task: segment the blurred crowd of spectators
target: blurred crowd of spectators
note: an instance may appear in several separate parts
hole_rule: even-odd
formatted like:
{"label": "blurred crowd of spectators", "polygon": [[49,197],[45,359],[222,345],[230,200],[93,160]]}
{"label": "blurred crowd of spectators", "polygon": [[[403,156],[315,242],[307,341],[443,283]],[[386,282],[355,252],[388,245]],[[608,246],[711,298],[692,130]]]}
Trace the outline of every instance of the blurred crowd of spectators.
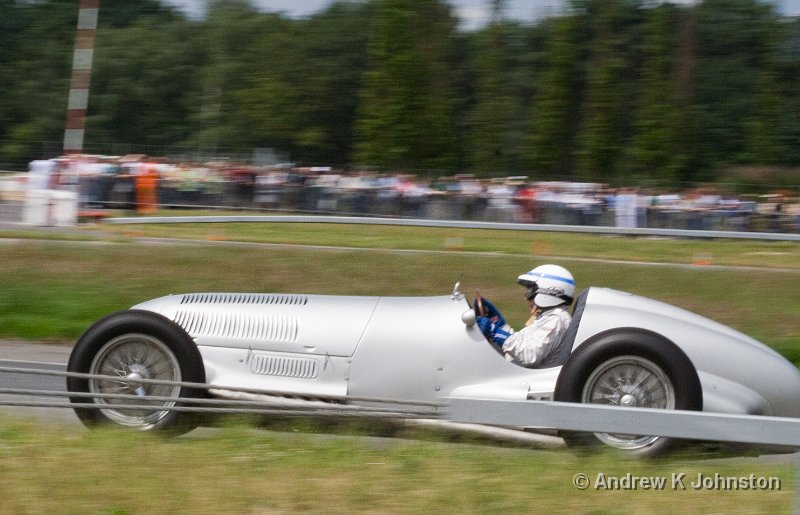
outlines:
{"label": "blurred crowd of spectators", "polygon": [[526,177],[483,179],[466,174],[433,179],[404,174],[383,174],[360,171],[341,171],[326,167],[300,168],[289,166],[258,167],[228,162],[190,163],[131,155],[122,157],[92,156],[72,156],[30,162],[28,189],[69,189],[77,193],[81,209],[130,209],[145,213],[165,208],[230,208],[285,212],[553,224],[748,231],[799,232],[800,200],[788,194],[741,196],[721,194],[713,186],[682,191],[659,191],[630,188],[616,189],[597,183],[531,181]]}

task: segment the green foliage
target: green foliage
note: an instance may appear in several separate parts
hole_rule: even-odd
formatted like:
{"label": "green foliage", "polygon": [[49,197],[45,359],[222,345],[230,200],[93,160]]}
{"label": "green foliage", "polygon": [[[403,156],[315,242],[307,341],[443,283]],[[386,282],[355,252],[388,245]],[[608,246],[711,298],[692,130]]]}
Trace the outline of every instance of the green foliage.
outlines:
{"label": "green foliage", "polygon": [[579,88],[583,79],[579,65],[582,53],[580,42],[584,33],[580,18],[576,16],[569,16],[546,21],[548,48],[545,54],[545,62],[539,76],[536,93],[532,106],[532,131],[529,149],[533,170],[539,174],[546,176],[568,175],[571,169],[573,152],[575,147],[575,129],[580,120],[579,111]]}
{"label": "green foliage", "polygon": [[204,41],[198,39],[190,26],[183,22],[163,24],[146,19],[125,28],[100,30],[97,37],[98,44],[103,50],[96,52],[90,106],[92,115],[87,119],[87,131],[93,138],[102,141],[148,145],[156,145],[185,140],[193,130],[190,118],[200,94],[199,85],[192,74],[205,61]]}
{"label": "green foliage", "polygon": [[[233,100],[230,108],[234,114],[229,124],[235,126],[241,143],[253,146],[278,148],[291,154],[304,156],[304,160],[340,164],[348,164],[354,145],[354,124],[362,71],[365,67],[368,18],[364,9],[351,4],[335,3],[328,10],[307,20],[292,22],[277,16],[263,18],[248,30],[259,37],[239,45],[237,61],[247,60],[248,68],[242,71],[240,84],[230,84]],[[217,66],[224,66],[229,59],[218,59]],[[242,59],[244,53],[250,57]]]}
{"label": "green foliage", "polygon": [[626,135],[627,115],[631,110],[629,84],[630,59],[636,55],[630,50],[639,48],[635,37],[637,20],[632,19],[636,14],[625,0],[586,1],[585,7],[589,34],[585,96],[581,109],[581,123],[578,131],[575,170],[578,177],[591,180],[611,178],[620,171],[620,159]]}
{"label": "green foliage", "polygon": [[475,104],[469,115],[469,129],[472,168],[477,172],[488,175],[502,171],[511,174],[528,173],[528,157],[526,153],[526,141],[530,128],[530,119],[519,114],[525,111],[534,87],[533,69],[534,57],[528,41],[528,29],[515,23],[496,20],[483,31],[474,36],[475,45],[473,69],[475,92]]}
{"label": "green foliage", "polygon": [[357,125],[359,140],[356,149],[356,160],[362,164],[387,169],[395,168],[452,169],[457,160],[453,135],[452,90],[453,85],[451,55],[456,23],[447,5],[439,0],[377,0],[368,45],[369,64],[365,72]]}
{"label": "green foliage", "polygon": [[[168,153],[168,147],[188,146],[205,149],[269,147],[302,163],[360,165],[387,170],[471,171],[486,175],[532,174],[535,178],[575,178],[623,184],[647,180],[696,182],[721,178],[730,166],[800,167],[800,109],[800,21],[780,16],[773,5],[757,0],[709,0],[681,5],[643,0],[572,0],[564,13],[523,24],[504,19],[502,0],[484,0],[494,14],[489,24],[471,32],[460,30],[451,5],[444,0],[396,0],[336,1],[314,16],[298,19],[259,11],[245,0],[209,2],[206,18],[190,20],[155,0],[105,0],[101,4],[87,125],[87,149],[118,154],[145,146],[152,153]],[[56,154],[63,132],[77,13],[75,1],[0,2],[0,168],[23,168],[30,159]]]}
{"label": "green foliage", "polygon": [[[703,128],[703,137],[698,150],[710,162],[741,162],[746,160],[746,149],[752,148],[748,136],[754,136],[747,128],[762,125],[754,119],[760,119],[763,124],[773,125],[771,85],[768,79],[768,62],[774,50],[770,45],[771,33],[778,29],[777,22],[771,8],[755,0],[707,0],[697,8],[697,42],[696,109],[699,126]],[[758,105],[760,99],[762,103],[761,114]],[[759,150],[755,153],[770,152]],[[752,140],[756,144],[764,142]]]}
{"label": "green foliage", "polygon": [[678,39],[676,35],[681,21],[680,12],[673,6],[666,4],[655,8],[646,14],[643,30],[641,77],[637,100],[634,109],[632,135],[626,151],[631,174],[644,178],[655,178],[667,181],[676,180],[681,167],[680,136],[690,125],[690,120],[680,119],[681,109],[674,109],[680,102],[677,85],[673,78],[677,60]]}

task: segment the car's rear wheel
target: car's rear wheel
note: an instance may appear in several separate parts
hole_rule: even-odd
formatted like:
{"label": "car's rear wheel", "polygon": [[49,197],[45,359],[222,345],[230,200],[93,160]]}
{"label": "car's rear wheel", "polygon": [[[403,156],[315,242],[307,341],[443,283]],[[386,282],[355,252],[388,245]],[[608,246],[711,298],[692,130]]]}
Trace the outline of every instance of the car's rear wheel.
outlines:
{"label": "car's rear wheel", "polygon": [[[556,387],[555,400],[560,401],[660,409],[702,410],[702,393],[696,371],[688,358],[678,347],[655,333],[632,329],[604,333],[583,344],[567,362],[561,372]],[[564,432],[563,436],[568,445],[586,447],[601,443],[637,456],[650,457],[665,453],[677,443],[674,439],[660,436],[612,433],[586,433]]]}
{"label": "car's rear wheel", "polygon": [[[190,414],[171,409],[181,404],[180,399],[202,396],[204,392],[174,383],[184,382],[203,383],[205,379],[202,359],[190,338],[179,326],[157,314],[140,311],[125,311],[105,317],[87,330],[75,346],[69,360],[68,371],[109,377],[67,378],[68,392],[97,395],[92,397],[78,396],[69,397],[72,403],[81,404],[92,403],[96,407],[75,407],[76,414],[88,426],[104,423],[112,423],[141,430],[168,430],[173,433],[182,433],[194,428],[196,419]],[[165,382],[156,385],[142,380]]]}
{"label": "car's rear wheel", "polygon": [[[587,403],[613,405],[625,407],[638,407],[664,409],[675,409],[675,390],[673,384],[660,367],[651,361],[636,355],[625,355],[612,358],[601,364],[591,373],[584,386],[580,402]],[[595,433],[594,436],[601,442],[616,448],[633,451],[643,450],[656,443],[660,437],[602,433]]]}

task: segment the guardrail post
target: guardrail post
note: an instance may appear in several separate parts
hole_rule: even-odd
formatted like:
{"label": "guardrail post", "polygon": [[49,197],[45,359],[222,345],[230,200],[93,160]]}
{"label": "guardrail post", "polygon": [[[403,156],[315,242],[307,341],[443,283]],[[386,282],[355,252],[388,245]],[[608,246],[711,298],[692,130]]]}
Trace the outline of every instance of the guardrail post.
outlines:
{"label": "guardrail post", "polygon": [[794,511],[795,515],[800,515],[800,452],[795,454],[796,468],[794,480],[795,496],[795,504]]}

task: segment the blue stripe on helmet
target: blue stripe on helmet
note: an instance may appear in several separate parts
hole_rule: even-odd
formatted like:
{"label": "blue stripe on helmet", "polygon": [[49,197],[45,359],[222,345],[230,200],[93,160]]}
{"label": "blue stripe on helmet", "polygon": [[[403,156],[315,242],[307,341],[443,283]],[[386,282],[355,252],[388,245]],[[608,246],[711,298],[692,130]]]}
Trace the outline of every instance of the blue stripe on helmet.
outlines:
{"label": "blue stripe on helmet", "polygon": [[528,272],[528,276],[529,275],[536,277],[550,279],[559,281],[564,282],[571,285],[575,285],[575,280],[564,277],[546,274]]}

